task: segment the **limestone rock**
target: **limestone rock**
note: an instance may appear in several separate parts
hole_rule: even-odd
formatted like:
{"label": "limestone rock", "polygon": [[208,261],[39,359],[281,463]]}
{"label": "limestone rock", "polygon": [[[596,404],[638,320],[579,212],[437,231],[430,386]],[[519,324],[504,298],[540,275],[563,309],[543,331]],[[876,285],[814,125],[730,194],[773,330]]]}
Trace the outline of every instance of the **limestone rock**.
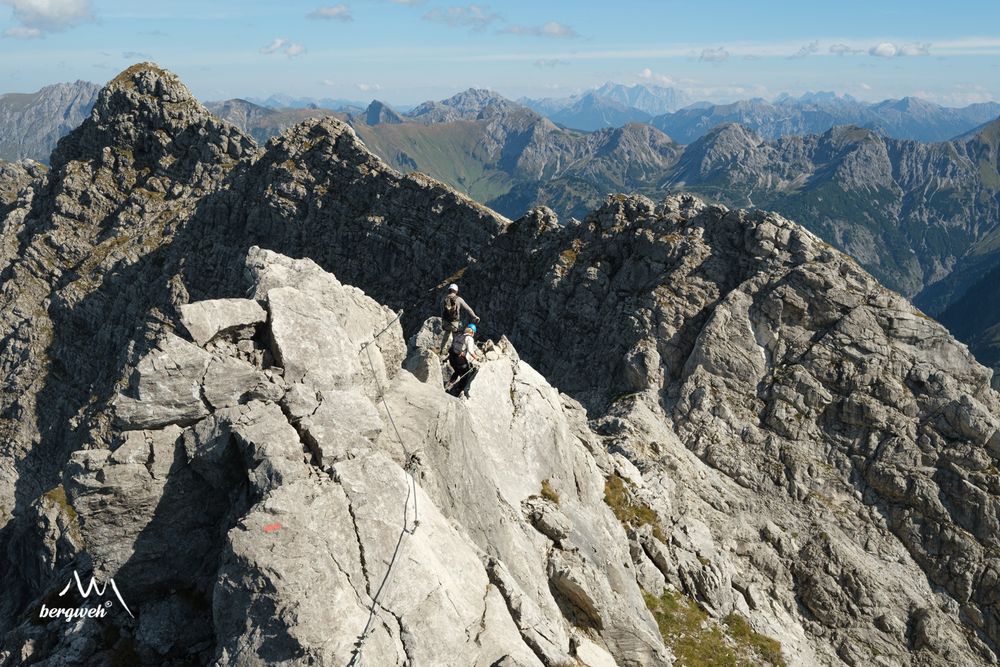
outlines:
{"label": "limestone rock", "polygon": [[181,321],[196,343],[203,347],[214,338],[222,333],[237,332],[242,337],[251,337],[255,327],[266,320],[267,314],[258,302],[247,299],[215,299],[187,304],[180,306]]}
{"label": "limestone rock", "polygon": [[245,402],[250,399],[277,401],[284,395],[282,388],[271,382],[261,370],[238,358],[224,357],[212,357],[203,380],[202,389],[206,402],[214,409],[234,406]]}
{"label": "limestone rock", "polygon": [[176,336],[168,334],[157,346],[154,352],[143,359],[137,367],[131,383],[132,396],[121,395],[116,404],[116,416],[125,428],[155,428],[174,423],[184,424],[197,420],[209,413],[201,392],[202,383],[212,357],[199,348]]}
{"label": "limestone rock", "polygon": [[374,405],[368,398],[358,391],[323,390],[319,393],[320,403],[312,413],[299,421],[298,427],[320,466],[344,458],[350,450],[360,448],[369,449],[383,429],[383,422]]}
{"label": "limestone rock", "polygon": [[267,300],[275,357],[285,370],[284,378],[288,382],[302,382],[317,389],[345,389],[362,385],[369,396],[377,397],[379,386],[385,385],[396,372],[405,355],[405,346],[398,317],[388,309],[373,301],[356,288],[344,285],[309,260],[291,260],[260,249],[251,249],[247,261],[248,269],[255,281],[257,295]]}

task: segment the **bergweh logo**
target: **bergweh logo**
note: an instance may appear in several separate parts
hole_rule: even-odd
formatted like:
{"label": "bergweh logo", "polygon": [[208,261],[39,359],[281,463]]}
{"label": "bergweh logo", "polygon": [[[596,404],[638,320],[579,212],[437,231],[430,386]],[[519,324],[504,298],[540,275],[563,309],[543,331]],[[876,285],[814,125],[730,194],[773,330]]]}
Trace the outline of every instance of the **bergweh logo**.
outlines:
{"label": "bergweh logo", "polygon": [[49,607],[43,602],[39,614],[39,618],[64,618],[66,622],[82,618],[102,618],[106,616],[109,608],[113,605],[112,600],[105,600],[101,603],[93,606],[87,606],[86,601],[93,595],[97,598],[103,598],[109,587],[124,610],[134,619],[134,616],[125,602],[113,578],[111,578],[102,586],[97,583],[96,578],[92,576],[88,585],[84,586],[78,573],[74,570],[73,577],[59,593],[60,597],[66,596],[75,582],[77,592],[85,602],[78,607]]}

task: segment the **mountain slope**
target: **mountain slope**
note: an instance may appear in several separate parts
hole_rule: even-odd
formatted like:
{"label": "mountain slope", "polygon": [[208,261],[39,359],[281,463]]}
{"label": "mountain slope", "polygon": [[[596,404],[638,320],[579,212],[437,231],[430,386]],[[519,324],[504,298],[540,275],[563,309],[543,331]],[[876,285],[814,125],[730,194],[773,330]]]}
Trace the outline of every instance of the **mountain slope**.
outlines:
{"label": "mountain slope", "polygon": [[[535,205],[550,205],[562,215],[581,217],[611,191],[626,190],[657,196],[666,191],[689,190],[731,205],[759,205],[807,221],[808,227],[851,255],[893,288],[911,297],[930,289],[960,267],[971,247],[997,229],[1000,213],[992,172],[996,157],[974,139],[937,144],[890,140],[862,128],[836,128],[823,134],[767,142],[737,125],[723,125],[683,149],[649,126],[635,125],[583,135],[559,129],[526,111],[514,111],[479,120],[417,126],[371,127],[356,123],[355,128],[371,149],[398,168],[423,170],[514,218]],[[936,306],[926,299],[919,302],[935,315],[949,302],[948,291]]]}
{"label": "mountain slope", "polygon": [[524,108],[488,107],[483,118],[430,124],[411,123],[367,125],[352,117],[352,126],[370,149],[398,169],[423,171],[514,218],[540,201],[580,215],[591,202],[598,201],[611,189],[636,190],[664,171],[675,159],[679,148],[665,135],[647,126],[635,125],[588,134],[559,128],[550,121]]}
{"label": "mountain slope", "polygon": [[[978,358],[994,368],[1000,368],[1000,304],[997,300],[995,286],[1000,273],[1000,230],[994,229],[973,244],[950,275],[918,296],[918,303],[936,309],[941,320],[963,340],[967,341]],[[970,149],[970,160],[974,160],[983,181],[1000,190],[1000,175],[996,172],[1000,161],[1000,119],[985,126],[965,139]],[[1000,376],[994,379],[994,386],[1000,386]]]}
{"label": "mountain slope", "polygon": [[[402,176],[366,150],[350,127],[333,118],[308,120],[259,150],[241,131],[212,117],[171,74],[146,64],[126,71],[102,92],[91,119],[59,145],[50,174],[36,186],[2,282],[3,462],[4,659],[186,661],[204,664],[345,663],[361,651],[372,663],[577,664],[659,665],[691,649],[670,627],[690,608],[704,650],[760,664],[766,656],[724,628],[750,628],[781,641],[765,658],[773,664],[995,664],[1000,632],[994,582],[1000,403],[985,369],[941,327],[804,228],[771,212],[726,209],[682,195],[654,204],[643,197],[612,196],[581,222],[562,225],[544,208],[512,222],[423,176]],[[497,343],[465,400],[441,393],[435,296],[456,279]],[[117,578],[136,618],[121,612],[75,626],[38,617],[76,569]]]}
{"label": "mountain slope", "polygon": [[974,243],[992,232],[1000,221],[1000,192],[983,175],[975,142],[927,144],[886,139],[862,128],[836,128],[822,135],[765,142],[735,126],[724,126],[688,147],[671,176],[672,184],[734,203],[753,203],[807,221],[811,229],[853,256],[892,288],[911,296],[946,277]]}
{"label": "mountain slope", "polygon": [[36,92],[28,94],[10,93],[0,95],[0,159],[10,161],[28,158],[45,163],[61,137],[76,127],[89,115],[100,87],[90,82],[78,81],[47,86]]}
{"label": "mountain slope", "polygon": [[246,100],[235,99],[219,102],[206,103],[206,108],[219,118],[236,126],[262,144],[272,137],[280,134],[295,125],[309,118],[319,118],[329,116],[346,117],[346,115],[320,108],[289,108],[275,109],[257,105]]}
{"label": "mountain slope", "polygon": [[612,127],[620,127],[632,122],[647,122],[652,117],[648,113],[594,93],[587,93],[570,105],[555,112],[548,114],[548,118],[556,123],[570,128],[588,131],[592,131]]}

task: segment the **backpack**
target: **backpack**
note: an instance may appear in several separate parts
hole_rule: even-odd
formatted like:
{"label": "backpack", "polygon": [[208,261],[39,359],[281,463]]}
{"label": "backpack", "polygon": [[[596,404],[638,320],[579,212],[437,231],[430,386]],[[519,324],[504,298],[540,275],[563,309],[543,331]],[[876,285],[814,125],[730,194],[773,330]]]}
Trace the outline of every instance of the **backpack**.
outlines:
{"label": "backpack", "polygon": [[450,352],[462,359],[465,359],[465,340],[468,334],[462,333],[455,336],[451,344]]}
{"label": "backpack", "polygon": [[447,321],[452,322],[458,321],[460,316],[458,299],[458,295],[453,292],[449,292],[449,294],[445,296],[443,303],[442,318]]}

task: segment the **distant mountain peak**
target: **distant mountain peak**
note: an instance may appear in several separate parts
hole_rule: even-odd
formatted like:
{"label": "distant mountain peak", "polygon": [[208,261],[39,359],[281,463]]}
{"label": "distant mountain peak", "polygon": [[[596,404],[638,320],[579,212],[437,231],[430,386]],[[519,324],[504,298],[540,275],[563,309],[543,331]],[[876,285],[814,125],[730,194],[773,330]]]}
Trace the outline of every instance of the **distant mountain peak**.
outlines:
{"label": "distant mountain peak", "polygon": [[427,101],[413,108],[407,115],[422,122],[448,122],[461,119],[470,120],[480,118],[487,109],[491,109],[495,112],[507,112],[525,108],[520,105],[504,97],[495,91],[483,88],[470,88],[441,101]]}
{"label": "distant mountain peak", "polygon": [[385,103],[379,100],[373,100],[364,112],[365,123],[369,125],[386,124],[397,124],[405,122],[405,119]]}

